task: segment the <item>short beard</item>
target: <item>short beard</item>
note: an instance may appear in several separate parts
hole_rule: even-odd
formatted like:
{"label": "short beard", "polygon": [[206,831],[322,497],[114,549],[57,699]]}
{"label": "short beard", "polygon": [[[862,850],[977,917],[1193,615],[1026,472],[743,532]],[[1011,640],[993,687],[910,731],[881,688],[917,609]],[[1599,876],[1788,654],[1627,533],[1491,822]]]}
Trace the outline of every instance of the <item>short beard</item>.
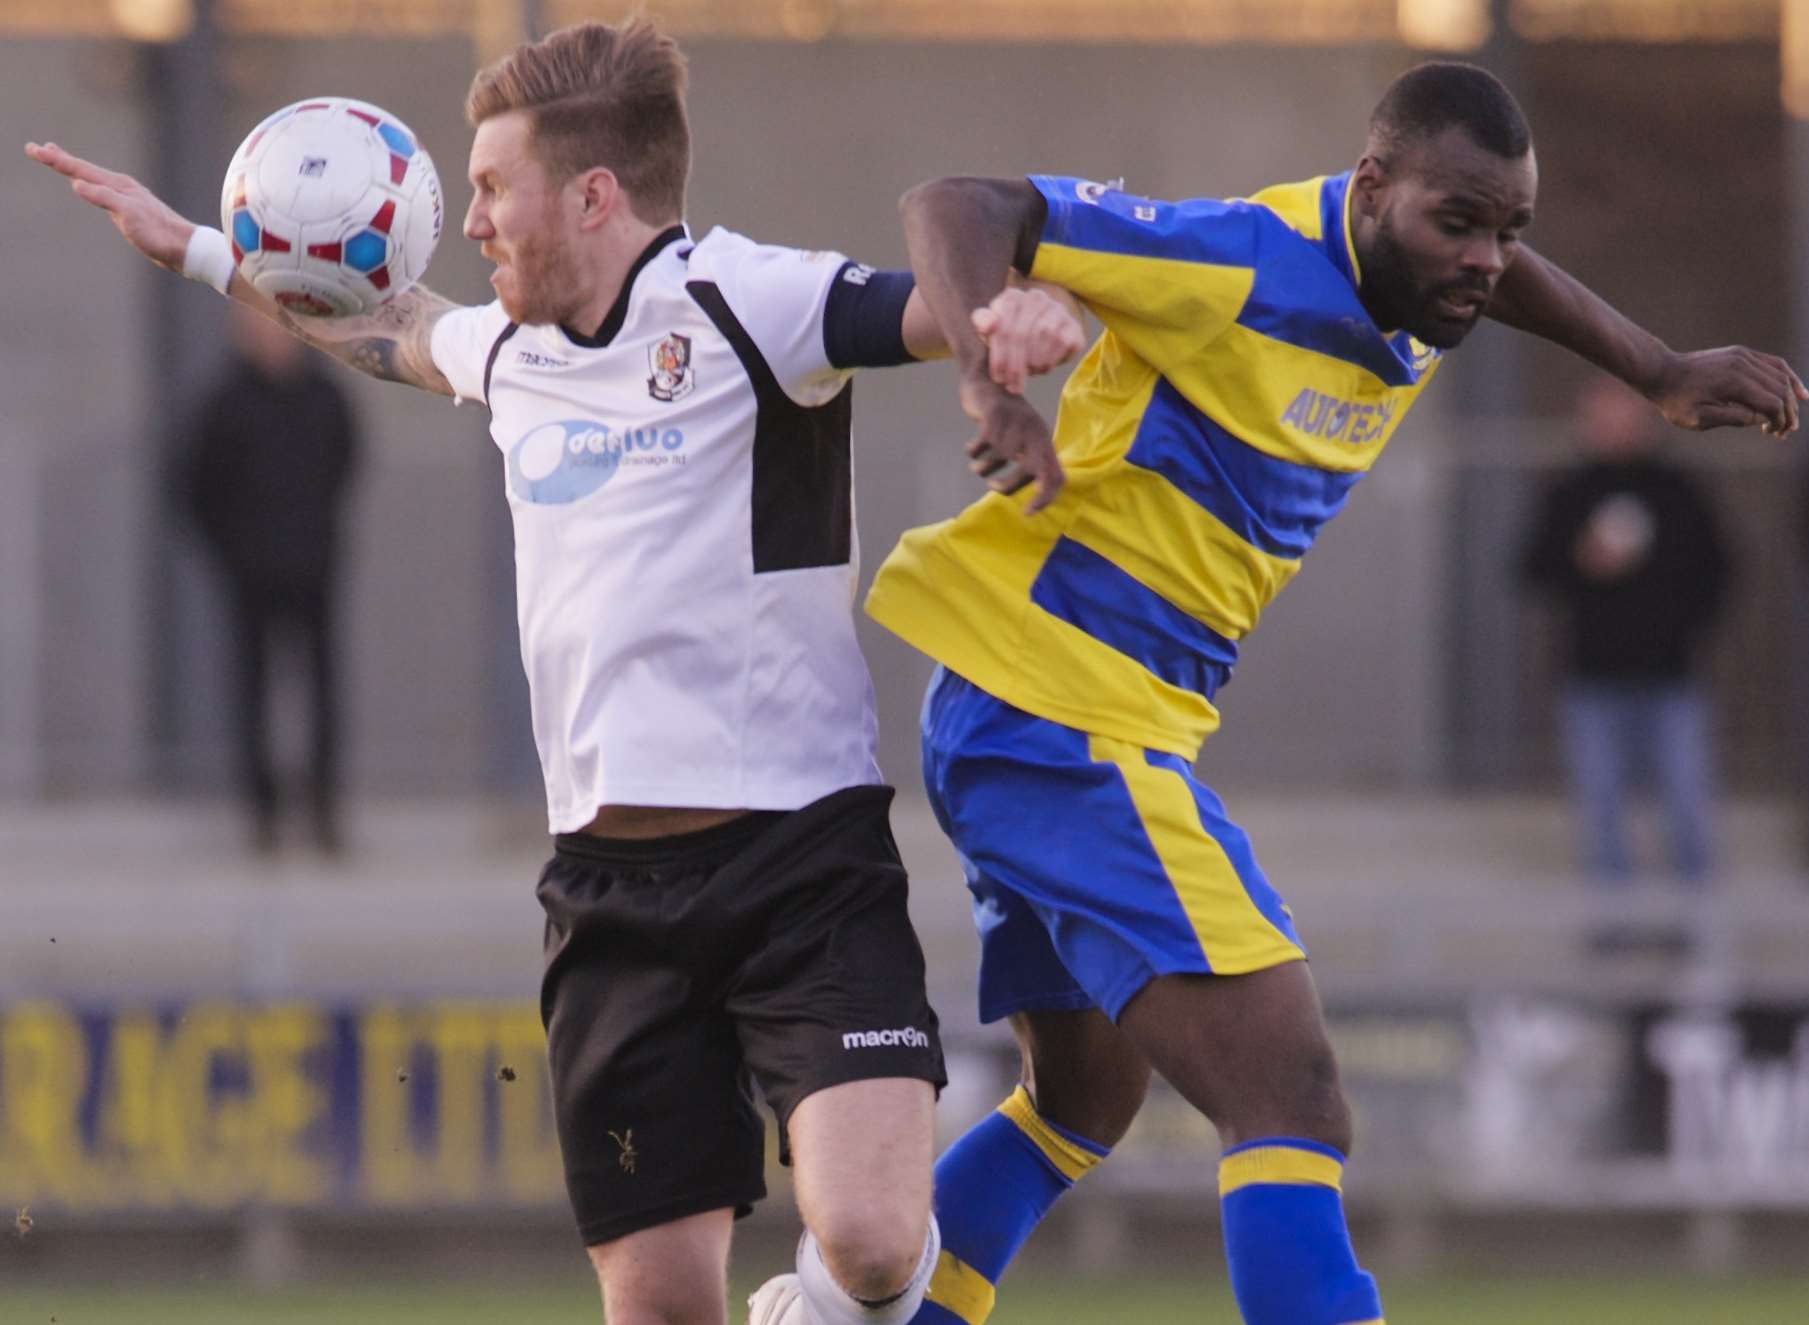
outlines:
{"label": "short beard", "polygon": [[514,290],[513,301],[504,301],[504,310],[513,322],[526,325],[559,325],[566,322],[574,306],[573,302],[578,285],[576,264],[569,249],[549,230],[541,234],[527,237],[519,245],[511,265]]}
{"label": "short beard", "polygon": [[1364,304],[1380,327],[1388,331],[1407,329],[1413,303],[1417,302],[1422,293],[1413,277],[1408,257],[1395,232],[1390,217],[1385,213],[1377,220],[1369,252],[1363,255],[1361,289]]}
{"label": "short beard", "polygon": [[1426,312],[1443,288],[1423,284],[1414,276],[1410,257],[1399,240],[1389,216],[1385,214],[1378,219],[1369,252],[1363,258],[1361,294],[1365,307],[1379,326],[1391,330],[1405,330],[1422,343],[1442,350],[1457,347],[1476,324],[1475,320],[1460,330],[1432,321]]}

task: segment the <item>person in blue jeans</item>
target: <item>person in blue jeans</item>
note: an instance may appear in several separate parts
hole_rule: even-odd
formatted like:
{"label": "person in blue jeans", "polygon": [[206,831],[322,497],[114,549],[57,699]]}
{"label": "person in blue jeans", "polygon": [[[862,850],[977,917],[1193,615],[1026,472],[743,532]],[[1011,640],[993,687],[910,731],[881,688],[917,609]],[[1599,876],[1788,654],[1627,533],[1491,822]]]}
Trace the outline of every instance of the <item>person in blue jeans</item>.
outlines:
{"label": "person in blue jeans", "polygon": [[1713,861],[1710,821],[1714,766],[1708,704],[1695,664],[1725,600],[1729,576],[1725,543],[1704,486],[1691,473],[1661,457],[1648,406],[1616,381],[1598,380],[1578,400],[1577,425],[1586,460],[1558,477],[1541,498],[1522,557],[1523,579],[1552,599],[1564,614],[1568,640],[1562,716],[1565,746],[1579,823],[1582,864],[1593,880],[1624,883],[1637,872],[1625,829],[1627,793],[1637,777],[1645,773],[1662,804],[1673,872],[1691,884],[1705,881]]}

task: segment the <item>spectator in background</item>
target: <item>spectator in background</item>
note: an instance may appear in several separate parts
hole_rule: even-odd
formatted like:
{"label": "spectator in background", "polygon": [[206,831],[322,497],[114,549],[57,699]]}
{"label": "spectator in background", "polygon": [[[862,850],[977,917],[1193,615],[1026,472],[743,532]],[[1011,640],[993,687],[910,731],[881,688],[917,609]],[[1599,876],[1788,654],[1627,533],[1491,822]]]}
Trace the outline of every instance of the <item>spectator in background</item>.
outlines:
{"label": "spectator in background", "polygon": [[1578,401],[1577,426],[1586,459],[1556,479],[1541,500],[1522,558],[1522,577],[1560,605],[1569,634],[1563,725],[1585,868],[1597,881],[1624,882],[1634,873],[1622,813],[1628,786],[1638,771],[1648,772],[1662,801],[1675,873],[1692,884],[1705,880],[1711,864],[1710,801],[1713,778],[1707,703],[1695,671],[1696,655],[1722,604],[1728,576],[1723,540],[1704,488],[1691,474],[1660,456],[1650,407],[1620,383],[1604,377],[1592,382]]}
{"label": "spectator in background", "polygon": [[192,518],[218,564],[230,611],[235,673],[234,716],[239,786],[250,812],[253,849],[265,854],[277,844],[278,786],[271,753],[268,693],[273,644],[289,646],[305,661],[310,682],[312,730],[306,802],[316,843],[327,852],[339,851],[338,788],[339,712],[336,691],[334,607],[342,516],[359,446],[354,420],[343,390],[316,365],[306,346],[271,320],[237,305],[229,312],[234,360],[204,401],[183,469],[183,485]]}

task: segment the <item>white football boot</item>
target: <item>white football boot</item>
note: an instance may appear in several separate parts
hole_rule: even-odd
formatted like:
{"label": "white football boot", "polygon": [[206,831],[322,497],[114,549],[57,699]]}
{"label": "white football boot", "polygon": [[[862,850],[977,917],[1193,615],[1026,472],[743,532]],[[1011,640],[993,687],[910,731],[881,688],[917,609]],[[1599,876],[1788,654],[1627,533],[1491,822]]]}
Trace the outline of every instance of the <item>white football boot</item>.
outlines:
{"label": "white football boot", "polygon": [[748,1299],[747,1325],[812,1325],[812,1316],[803,1295],[798,1276],[794,1271],[773,1277],[760,1286]]}

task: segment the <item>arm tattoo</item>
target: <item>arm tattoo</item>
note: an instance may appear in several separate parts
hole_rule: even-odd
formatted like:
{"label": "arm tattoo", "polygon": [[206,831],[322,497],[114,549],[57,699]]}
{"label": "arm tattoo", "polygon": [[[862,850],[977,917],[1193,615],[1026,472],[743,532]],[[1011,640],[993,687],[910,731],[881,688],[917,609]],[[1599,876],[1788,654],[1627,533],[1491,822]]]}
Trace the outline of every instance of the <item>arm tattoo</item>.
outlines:
{"label": "arm tattoo", "polygon": [[409,379],[398,369],[397,360],[399,344],[394,340],[371,337],[353,342],[341,349],[340,354],[348,365],[379,380],[402,381]]}
{"label": "arm tattoo", "polygon": [[431,301],[420,297],[420,292],[409,292],[392,301],[380,306],[369,315],[369,320],[379,326],[397,330],[405,330],[416,322],[423,313],[431,311],[435,304],[451,307],[436,297]]}
{"label": "arm tattoo", "polygon": [[364,315],[344,318],[304,318],[278,307],[274,315],[285,330],[361,372],[379,380],[400,382],[443,394],[452,394],[450,386],[432,362],[431,339],[433,324],[457,306],[428,290],[416,288]]}

